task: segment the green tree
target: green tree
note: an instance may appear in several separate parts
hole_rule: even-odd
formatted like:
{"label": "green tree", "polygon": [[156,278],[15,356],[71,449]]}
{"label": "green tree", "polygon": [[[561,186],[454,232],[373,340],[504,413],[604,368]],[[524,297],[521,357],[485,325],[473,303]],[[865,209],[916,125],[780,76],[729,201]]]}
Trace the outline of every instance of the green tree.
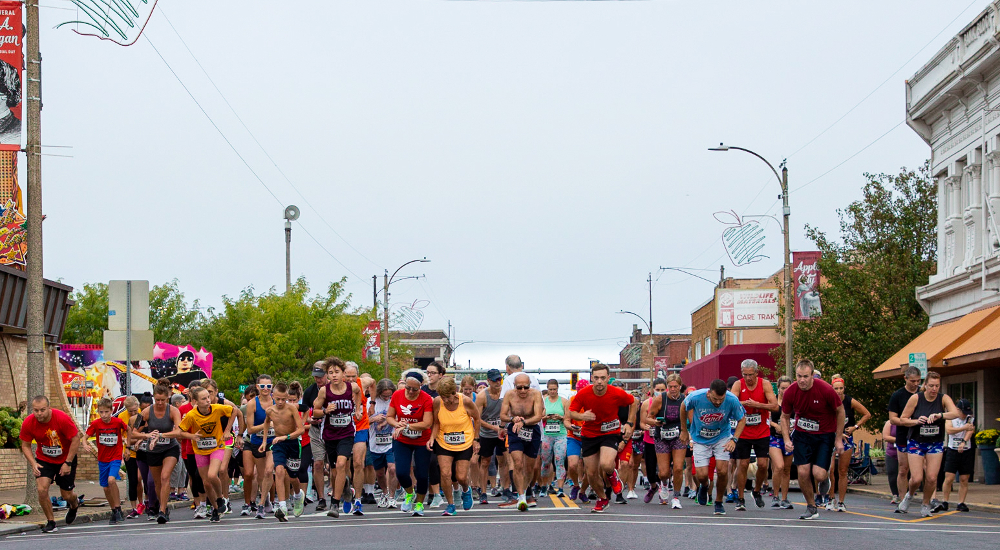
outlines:
{"label": "green tree", "polygon": [[825,281],[821,282],[822,316],[810,321],[797,323],[794,342],[796,357],[811,358],[827,379],[836,373],[844,376],[849,394],[859,399],[874,415],[868,426],[874,430],[880,429],[886,418],[885,408],[889,395],[901,383],[894,379],[874,379],[871,372],[927,328],[929,318],[916,300],[914,288],[925,284],[936,269],[937,215],[936,185],[929,172],[929,164],[925,163],[918,171],[903,170],[897,175],[867,174],[862,198],[839,211],[841,240],[836,242],[816,227],[807,226],[807,234],[822,253],[819,265]]}
{"label": "green tree", "polygon": [[[198,299],[189,306],[175,279],[161,285],[153,286],[150,290],[150,325],[156,341],[178,344],[186,344],[198,337],[198,332],[203,321]],[[70,296],[75,303],[68,313],[63,343],[86,344],[103,344],[103,331],[107,329],[108,309],[108,285],[104,283],[85,283],[82,289],[77,290]]]}

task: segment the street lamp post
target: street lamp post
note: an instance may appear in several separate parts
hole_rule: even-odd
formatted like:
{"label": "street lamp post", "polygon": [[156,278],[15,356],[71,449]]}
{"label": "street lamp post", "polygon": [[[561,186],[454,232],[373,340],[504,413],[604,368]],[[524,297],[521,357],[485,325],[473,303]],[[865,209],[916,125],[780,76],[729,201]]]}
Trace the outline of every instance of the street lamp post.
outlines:
{"label": "street lamp post", "polygon": [[785,333],[786,337],[785,348],[785,375],[793,377],[793,331],[794,305],[792,293],[792,275],[789,226],[790,209],[789,205],[787,168],[782,161],[782,171],[780,176],[772,164],[759,154],[748,149],[734,146],[727,146],[721,143],[717,147],[709,148],[710,151],[721,151],[738,150],[751,154],[765,163],[772,171],[780,183],[783,208],[784,265],[783,274],[783,280],[785,304]]}
{"label": "street lamp post", "polygon": [[456,364],[455,359],[455,355],[457,351],[457,349],[461,347],[463,345],[467,344],[476,343],[475,342],[471,340],[469,341],[465,341],[458,344],[452,349],[451,356],[451,361],[453,368]]}
{"label": "street lamp post", "polygon": [[389,378],[389,342],[388,338],[389,314],[389,285],[392,283],[395,276],[402,268],[410,264],[419,262],[424,263],[431,261],[425,258],[412,260],[405,263],[395,270],[391,277],[385,269],[384,278],[384,297],[383,310],[382,345],[382,358],[385,378]]}
{"label": "street lamp post", "polygon": [[[649,333],[649,343],[647,344],[650,350],[651,357],[650,376],[650,388],[652,388],[653,381],[655,380],[655,349],[652,329],[652,325],[646,321],[643,317],[636,313],[625,310],[620,310],[618,314],[630,314],[640,319],[646,326]],[[651,307],[650,312],[651,314]]]}

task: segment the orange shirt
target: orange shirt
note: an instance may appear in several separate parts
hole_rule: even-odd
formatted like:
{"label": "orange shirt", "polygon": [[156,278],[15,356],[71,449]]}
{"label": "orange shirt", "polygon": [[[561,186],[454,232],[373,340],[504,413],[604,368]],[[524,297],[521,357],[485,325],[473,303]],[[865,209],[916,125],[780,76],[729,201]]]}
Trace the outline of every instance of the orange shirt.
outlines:
{"label": "orange shirt", "polygon": [[356,382],[361,392],[363,404],[362,409],[362,414],[361,418],[355,420],[355,426],[357,431],[368,430],[370,426],[368,408],[368,399],[365,395],[360,379],[359,378]]}

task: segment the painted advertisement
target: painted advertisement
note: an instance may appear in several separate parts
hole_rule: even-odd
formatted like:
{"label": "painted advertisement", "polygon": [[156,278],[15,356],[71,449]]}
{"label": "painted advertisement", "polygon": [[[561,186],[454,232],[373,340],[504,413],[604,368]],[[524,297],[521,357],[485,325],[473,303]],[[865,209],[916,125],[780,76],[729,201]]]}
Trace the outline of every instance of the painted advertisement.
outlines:
{"label": "painted advertisement", "polygon": [[22,108],[23,32],[21,1],[0,0],[0,93],[5,99],[0,105],[0,150],[19,151],[21,147],[22,120]]}
{"label": "painted advertisement", "polygon": [[822,314],[821,302],[819,292],[820,272],[818,263],[822,255],[818,250],[809,252],[792,252],[792,260],[794,297],[795,315],[795,320],[809,320]]}
{"label": "painted advertisement", "polygon": [[717,289],[715,298],[717,329],[744,328],[775,327],[779,325],[779,290],[775,288],[765,288],[761,289]]}
{"label": "painted advertisement", "polygon": [[367,361],[377,363],[381,363],[381,322],[377,320],[371,320],[363,331],[365,340],[362,357]]}

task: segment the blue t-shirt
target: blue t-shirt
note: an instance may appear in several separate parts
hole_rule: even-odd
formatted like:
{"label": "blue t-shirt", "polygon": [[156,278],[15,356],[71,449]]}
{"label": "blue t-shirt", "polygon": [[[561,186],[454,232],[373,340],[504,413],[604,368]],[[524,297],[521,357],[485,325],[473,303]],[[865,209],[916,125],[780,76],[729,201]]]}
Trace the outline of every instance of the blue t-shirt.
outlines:
{"label": "blue t-shirt", "polygon": [[717,408],[707,397],[708,389],[702,389],[693,392],[684,400],[685,411],[694,411],[693,420],[689,431],[691,439],[699,444],[712,445],[718,442],[732,437],[732,431],[730,425],[730,420],[737,422],[744,417],[744,410],[738,399],[734,394],[727,392],[723,403]]}

